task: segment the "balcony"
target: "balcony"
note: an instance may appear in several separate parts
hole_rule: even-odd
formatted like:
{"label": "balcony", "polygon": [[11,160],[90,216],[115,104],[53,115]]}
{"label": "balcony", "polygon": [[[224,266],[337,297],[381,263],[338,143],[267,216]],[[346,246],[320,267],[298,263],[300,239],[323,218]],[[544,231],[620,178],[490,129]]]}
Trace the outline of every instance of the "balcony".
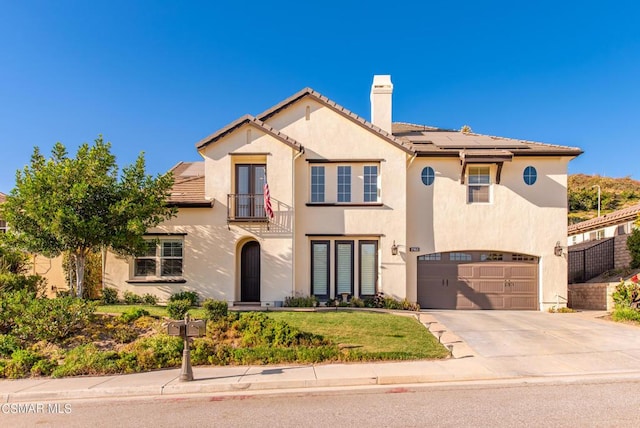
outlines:
{"label": "balcony", "polygon": [[260,194],[228,194],[227,203],[227,219],[228,223],[235,222],[268,222],[268,218],[265,211],[264,204],[264,196],[261,192]]}

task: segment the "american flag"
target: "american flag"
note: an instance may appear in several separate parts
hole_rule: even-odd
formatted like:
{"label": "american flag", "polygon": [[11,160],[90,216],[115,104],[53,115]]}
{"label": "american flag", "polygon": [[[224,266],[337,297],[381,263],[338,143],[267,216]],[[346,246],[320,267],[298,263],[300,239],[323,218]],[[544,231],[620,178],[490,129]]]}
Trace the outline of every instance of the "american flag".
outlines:
{"label": "american flag", "polygon": [[266,215],[270,218],[274,218],[274,213],[272,207],[270,195],[269,187],[267,182],[265,182],[264,187],[264,206]]}

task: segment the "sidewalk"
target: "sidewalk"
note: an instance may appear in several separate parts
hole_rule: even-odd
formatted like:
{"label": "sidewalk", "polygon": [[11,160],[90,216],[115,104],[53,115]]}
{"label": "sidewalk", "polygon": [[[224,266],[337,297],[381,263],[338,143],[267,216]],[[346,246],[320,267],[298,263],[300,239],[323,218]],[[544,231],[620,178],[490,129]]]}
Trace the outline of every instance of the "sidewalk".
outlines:
{"label": "sidewalk", "polygon": [[[189,382],[179,382],[180,369],[162,370],[138,374],[54,379],[47,378],[0,381],[0,403],[36,401],[171,395],[203,393],[227,393],[244,395],[261,391],[276,391],[305,388],[346,387],[380,385],[423,384],[446,382],[530,379],[567,376],[612,375],[640,378],[640,370],[633,370],[631,366],[612,365],[605,368],[599,364],[586,364],[577,369],[575,365],[569,366],[566,362],[546,355],[519,357],[511,364],[503,358],[490,358],[477,354],[458,337],[437,321],[432,314],[420,313],[420,321],[452,351],[453,357],[445,360],[349,364],[331,364],[276,366],[234,366],[214,367],[206,366],[193,368],[194,380]],[[573,355],[566,358],[577,358]]]}

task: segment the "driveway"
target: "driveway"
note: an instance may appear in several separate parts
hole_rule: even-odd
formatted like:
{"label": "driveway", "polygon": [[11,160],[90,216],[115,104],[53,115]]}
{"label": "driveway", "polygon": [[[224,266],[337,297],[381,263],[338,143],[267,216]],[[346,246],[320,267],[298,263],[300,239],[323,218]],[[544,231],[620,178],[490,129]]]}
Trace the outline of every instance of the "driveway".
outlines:
{"label": "driveway", "polygon": [[489,369],[513,376],[561,375],[640,372],[640,327],[616,323],[596,318],[594,313],[585,312],[561,314],[529,311],[428,311],[432,316],[450,332],[457,336],[473,350],[474,358],[478,358]]}

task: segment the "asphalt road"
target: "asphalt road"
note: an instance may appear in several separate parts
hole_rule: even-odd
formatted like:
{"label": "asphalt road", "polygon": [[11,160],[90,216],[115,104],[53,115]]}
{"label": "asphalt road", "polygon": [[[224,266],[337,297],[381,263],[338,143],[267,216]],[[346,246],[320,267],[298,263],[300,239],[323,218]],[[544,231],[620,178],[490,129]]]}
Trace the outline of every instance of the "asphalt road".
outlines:
{"label": "asphalt road", "polygon": [[481,427],[542,426],[565,427],[640,427],[640,380],[591,380],[566,383],[496,384],[455,386],[447,385],[392,388],[345,389],[329,392],[313,392],[259,396],[198,396],[36,403],[28,403],[42,406],[43,411],[39,413],[11,413],[21,409],[0,403],[0,427],[61,426],[66,427],[308,427]]}

